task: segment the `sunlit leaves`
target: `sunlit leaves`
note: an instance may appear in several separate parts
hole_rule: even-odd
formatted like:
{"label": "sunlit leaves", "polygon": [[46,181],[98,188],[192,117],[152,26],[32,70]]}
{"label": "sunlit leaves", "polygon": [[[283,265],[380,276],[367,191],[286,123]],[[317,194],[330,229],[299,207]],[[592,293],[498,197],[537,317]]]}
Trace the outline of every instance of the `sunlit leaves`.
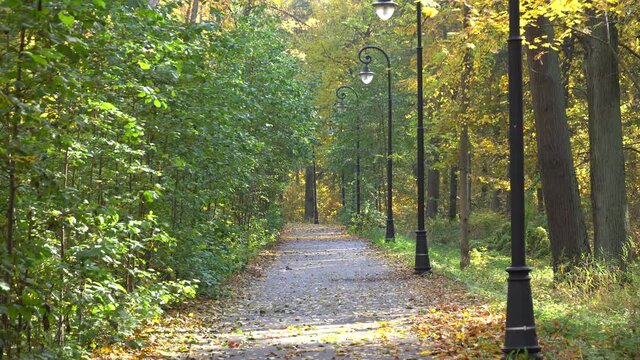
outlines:
{"label": "sunlit leaves", "polygon": [[75,19],[75,17],[67,13],[61,12],[59,12],[58,15],[59,20],[65,25],[69,28],[70,28],[73,26]]}

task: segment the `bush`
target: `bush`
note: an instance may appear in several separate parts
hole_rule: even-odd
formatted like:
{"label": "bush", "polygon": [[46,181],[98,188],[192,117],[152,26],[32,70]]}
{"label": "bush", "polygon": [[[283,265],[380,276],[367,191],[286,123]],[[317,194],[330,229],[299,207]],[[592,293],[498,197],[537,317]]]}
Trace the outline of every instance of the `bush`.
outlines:
{"label": "bush", "polygon": [[429,219],[426,225],[427,234],[429,241],[437,242],[444,244],[453,244],[459,241],[459,221],[451,221],[445,218],[436,218],[434,219]]}
{"label": "bush", "polygon": [[[528,225],[526,231],[526,247],[528,256],[536,258],[541,258],[550,255],[550,243],[547,231],[543,226],[536,226]],[[493,236],[489,237],[486,242],[489,248],[490,249],[498,251],[504,254],[509,254],[511,247],[511,226],[508,222],[503,224],[500,228],[493,233]]]}
{"label": "bush", "polygon": [[275,241],[282,222],[276,215],[266,215],[267,218],[255,219],[246,229],[224,221],[212,221],[182,234],[183,238],[179,241],[173,254],[173,261],[172,266],[176,271],[177,277],[183,279],[195,279],[198,283],[198,294],[206,296],[216,296],[221,295],[221,284],[232,273],[243,268],[252,257],[263,248]]}
{"label": "bush", "polygon": [[386,225],[386,218],[385,214],[374,209],[366,205],[363,211],[358,215],[353,213],[348,224],[349,230],[356,233],[360,233],[365,230],[378,229],[384,228]]}

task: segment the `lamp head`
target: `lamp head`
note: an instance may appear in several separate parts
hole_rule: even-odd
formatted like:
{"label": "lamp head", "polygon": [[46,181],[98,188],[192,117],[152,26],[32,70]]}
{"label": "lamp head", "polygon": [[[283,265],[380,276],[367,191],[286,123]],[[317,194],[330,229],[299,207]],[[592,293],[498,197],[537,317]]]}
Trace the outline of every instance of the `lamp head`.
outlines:
{"label": "lamp head", "polygon": [[339,114],[340,113],[345,113],[347,108],[347,107],[342,100],[338,100],[335,105],[335,107]]}
{"label": "lamp head", "polygon": [[360,72],[359,75],[363,83],[366,85],[372,82],[374,74],[372,71],[369,71],[368,64],[364,67],[363,71]]}
{"label": "lamp head", "polygon": [[381,20],[385,21],[392,17],[397,6],[397,4],[391,0],[379,0],[372,4],[374,7],[377,15]]}

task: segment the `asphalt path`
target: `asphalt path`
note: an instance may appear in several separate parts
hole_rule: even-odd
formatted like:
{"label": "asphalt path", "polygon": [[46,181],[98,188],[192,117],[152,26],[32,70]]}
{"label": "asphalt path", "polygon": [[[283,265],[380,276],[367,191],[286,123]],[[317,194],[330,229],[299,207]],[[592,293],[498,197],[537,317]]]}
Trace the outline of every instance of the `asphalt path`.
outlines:
{"label": "asphalt path", "polygon": [[412,319],[425,305],[424,295],[428,280],[414,275],[407,269],[400,269],[382,256],[369,242],[349,236],[339,226],[296,226],[287,232],[273,251],[276,259],[267,266],[263,273],[238,290],[241,294],[224,306],[220,324],[216,329],[192,344],[187,358],[193,359],[427,359],[425,349],[411,329]]}

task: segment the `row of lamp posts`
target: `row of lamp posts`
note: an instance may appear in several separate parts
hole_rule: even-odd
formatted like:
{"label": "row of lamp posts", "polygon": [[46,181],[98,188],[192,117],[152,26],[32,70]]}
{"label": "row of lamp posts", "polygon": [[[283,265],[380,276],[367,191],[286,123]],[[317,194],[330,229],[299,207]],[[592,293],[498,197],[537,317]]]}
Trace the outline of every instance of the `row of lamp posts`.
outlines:
{"label": "row of lamp posts", "polygon": [[[520,34],[520,17],[519,0],[509,0],[509,36],[508,43],[509,65],[509,121],[511,208],[511,266],[507,269],[508,275],[507,312],[503,353],[505,359],[514,359],[519,355],[525,354],[530,358],[541,358],[541,349],[538,344],[533,313],[532,295],[529,275],[531,268],[526,265],[524,213],[524,163],[522,89],[522,38]],[[417,217],[415,264],[414,269],[417,274],[431,273],[431,268],[425,226],[424,113],[422,47],[422,1],[416,0],[417,45],[416,49],[417,83]],[[365,85],[372,82],[374,74],[369,68],[372,59],[367,50],[375,50],[383,54],[387,62],[388,92],[387,168],[387,205],[386,240],[393,240],[395,236],[392,195],[393,186],[392,169],[392,114],[391,65],[389,55],[379,47],[370,45],[362,48],[357,55],[364,68],[359,75]],[[392,17],[397,6],[393,0],[378,0],[372,4],[379,18],[386,21]],[[359,143],[358,139],[356,187],[358,212],[360,204]],[[339,107],[345,97],[343,91],[349,89],[358,97],[357,93],[351,87],[341,86],[336,92]]]}

